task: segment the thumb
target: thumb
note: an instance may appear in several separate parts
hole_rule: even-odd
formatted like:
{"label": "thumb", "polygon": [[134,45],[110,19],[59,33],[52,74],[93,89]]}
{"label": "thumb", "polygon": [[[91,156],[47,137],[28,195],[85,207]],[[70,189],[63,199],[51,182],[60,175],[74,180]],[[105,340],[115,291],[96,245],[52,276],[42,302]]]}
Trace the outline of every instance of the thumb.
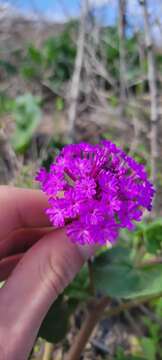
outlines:
{"label": "thumb", "polygon": [[[42,321],[48,310],[53,302],[74,277],[88,257],[92,255],[93,249],[90,247],[80,247],[70,242],[66,237],[64,230],[56,230],[44,237],[30,249],[18,264],[3,288],[0,291],[0,317],[1,321],[0,326],[0,340],[2,348],[3,360],[26,360],[31,349]],[[8,344],[8,338],[10,338],[9,347]]]}

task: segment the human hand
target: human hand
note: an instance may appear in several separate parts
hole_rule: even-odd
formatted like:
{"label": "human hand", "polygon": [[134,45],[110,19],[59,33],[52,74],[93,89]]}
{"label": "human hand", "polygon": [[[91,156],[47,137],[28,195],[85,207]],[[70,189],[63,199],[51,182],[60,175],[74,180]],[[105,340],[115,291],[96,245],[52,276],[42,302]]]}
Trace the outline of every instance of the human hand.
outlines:
{"label": "human hand", "polygon": [[86,259],[92,255],[93,249],[86,246],[82,247],[71,243],[66,237],[64,229],[59,230],[55,230],[51,227],[44,211],[47,206],[47,198],[43,193],[38,190],[19,189],[14,187],[0,186],[0,193],[0,281],[7,280],[4,286],[0,290],[0,346],[1,360],[26,360],[32,347],[42,321],[53,302],[74,277],[79,270]]}

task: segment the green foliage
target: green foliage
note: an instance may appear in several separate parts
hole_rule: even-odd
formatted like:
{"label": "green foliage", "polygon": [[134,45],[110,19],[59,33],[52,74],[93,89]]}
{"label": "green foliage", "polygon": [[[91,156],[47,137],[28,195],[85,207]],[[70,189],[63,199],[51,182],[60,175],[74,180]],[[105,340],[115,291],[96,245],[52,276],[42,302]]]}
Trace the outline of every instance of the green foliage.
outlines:
{"label": "green foliage", "polygon": [[44,43],[41,49],[36,48],[33,44],[30,44],[27,49],[20,71],[23,77],[28,80],[34,79],[39,81],[43,83],[45,81],[46,85],[53,91],[58,92],[62,83],[70,79],[73,70],[73,66],[75,58],[76,53],[76,49],[71,39],[71,28],[67,26],[63,32],[54,37],[48,38]]}
{"label": "green foliage", "polygon": [[53,343],[57,343],[64,339],[68,329],[69,319],[70,312],[67,304],[64,300],[62,295],[59,296],[59,297],[54,303],[51,307],[46,316],[43,322],[39,331],[39,336],[41,337],[47,341]]}
{"label": "green foliage", "polygon": [[49,170],[50,166],[54,159],[59,153],[59,152],[65,144],[63,144],[58,138],[58,140],[54,138],[50,141],[49,146],[47,149],[47,153],[46,156],[43,160],[42,165],[44,167],[48,170]]}
{"label": "green foliage", "polygon": [[8,113],[12,111],[14,104],[14,100],[10,99],[5,93],[6,92],[1,92],[0,95],[0,115],[5,115],[3,114]]}
{"label": "green foliage", "polygon": [[94,278],[96,289],[101,292],[110,296],[115,297],[127,297],[134,285],[139,280],[137,275],[134,271],[130,259],[130,253],[129,249],[117,246],[113,248],[106,251],[100,255],[96,258],[93,265],[94,273]]}
{"label": "green foliage", "polygon": [[89,285],[88,270],[86,264],[68,287],[64,291],[63,295],[59,296],[59,297],[54,303],[51,307],[41,326],[39,333],[39,336],[50,342],[55,343],[59,342],[64,339],[66,334],[68,330],[69,320],[70,315],[75,311],[77,305],[88,300],[90,295],[89,290]]}
{"label": "green foliage", "polygon": [[132,355],[125,355],[125,353],[123,349],[119,347],[117,350],[117,352],[114,360],[144,360],[145,358],[140,356]]}
{"label": "green foliage", "polygon": [[153,310],[154,310],[158,318],[162,318],[162,298],[161,298],[154,300],[152,303]]}
{"label": "green foliage", "polygon": [[55,102],[55,106],[57,111],[62,111],[64,108],[64,101],[61,97],[57,97]]}
{"label": "green foliage", "polygon": [[155,349],[158,345],[159,340],[160,342],[161,337],[161,333],[160,324],[157,323],[152,321],[151,319],[146,316],[145,316],[142,318],[143,322],[147,328],[148,329],[148,333],[149,337],[147,338],[151,338],[154,344]]}
{"label": "green foliage", "polygon": [[[151,320],[148,316],[142,316],[142,321],[146,329],[147,335],[148,336],[143,336],[139,338],[139,340],[140,348],[138,352],[140,352],[140,356],[134,356],[129,355],[129,356],[125,355],[125,353],[123,349],[119,348],[118,347],[115,359],[116,360],[141,360],[143,359],[148,360],[152,360],[161,359],[161,343],[162,337],[161,332],[161,328],[160,324],[156,322]],[[155,301],[157,303],[161,302],[161,298]],[[156,304],[155,314],[157,315],[157,306]]]}
{"label": "green foliage", "polygon": [[158,67],[160,72],[161,72],[162,68],[162,54],[160,53],[156,53],[156,63]]}
{"label": "green foliage", "polygon": [[[52,90],[58,92],[62,83],[70,79],[73,69],[74,62],[76,54],[76,47],[73,43],[71,33],[76,28],[76,24],[71,23],[69,27],[68,23],[64,31],[54,37],[48,38],[44,43],[41,50],[36,47],[31,43],[28,47],[24,58],[22,64],[20,71],[24,78],[30,80],[33,78],[41,81],[45,81]],[[105,55],[106,61],[106,66],[110,74],[119,82],[119,40],[117,27],[109,27],[105,29],[104,28],[101,40],[102,44],[102,51]],[[125,46],[126,50],[127,74],[128,82],[132,82],[136,79],[141,76],[141,70],[139,66],[139,56],[135,37],[126,38]],[[98,59],[100,60],[101,55],[99,50],[97,50]]]}
{"label": "green foliage", "polygon": [[[110,74],[118,81],[119,81],[119,68],[120,70],[119,61],[120,56],[119,53],[119,43],[118,28],[116,27],[107,27],[103,32],[102,39],[101,37],[102,45],[102,51],[105,55],[107,68]],[[131,84],[136,83],[137,79],[141,78],[142,73],[143,69],[140,68],[139,55],[138,47],[137,42],[136,36],[132,35],[134,36],[128,37],[126,38],[124,43],[127,68],[127,78],[128,84],[130,83]],[[100,58],[100,53],[99,56]]]}
{"label": "green foliage", "polygon": [[159,219],[147,225],[144,230],[144,237],[146,244],[146,248],[149,253],[156,254],[158,250],[161,250],[162,248],[162,219]]}
{"label": "green foliage", "polygon": [[153,339],[147,337],[143,337],[141,340],[141,343],[145,359],[150,360],[156,360],[156,347],[154,342]]}
{"label": "green foliage", "polygon": [[34,97],[31,93],[27,93],[24,95],[19,97],[15,100],[15,104],[13,110],[13,116],[15,120],[15,131],[12,138],[12,144],[14,148],[17,152],[24,152],[29,144],[35,131],[39,124],[41,119],[41,112],[39,104],[40,104],[40,100],[38,97]]}
{"label": "green foliage", "polygon": [[67,298],[72,299],[78,301],[78,302],[85,301],[89,298],[90,294],[89,289],[89,285],[88,270],[86,265],[85,265],[73,281],[68,287],[65,291],[65,294],[69,297]]}
{"label": "green foliage", "polygon": [[145,255],[149,254],[156,255],[160,254],[162,249],[162,219],[158,218],[153,221],[143,222],[139,223],[136,225],[136,229],[131,233],[126,230],[121,231],[120,240],[121,241],[127,242],[132,249],[132,252],[135,247],[136,247],[144,246],[145,251]]}
{"label": "green foliage", "polygon": [[[161,325],[162,305],[162,300],[160,297],[159,299],[153,300],[150,304],[150,313],[151,313],[153,309],[153,318],[155,315],[155,320],[151,320],[151,317],[145,316],[144,315],[141,319],[143,323],[146,328],[146,332],[147,336],[143,336],[140,340],[141,346],[146,359],[151,360],[157,359],[162,359],[161,348],[162,335],[161,332]],[[156,317],[160,321],[155,321]]]}
{"label": "green foliage", "polygon": [[74,62],[76,51],[76,49],[71,40],[70,32],[65,31],[58,36],[54,38],[50,38],[44,43],[43,47],[42,52],[44,67],[44,71],[48,72],[48,76],[45,77],[49,82],[50,86],[55,90],[58,91],[62,83],[70,79],[72,73]]}
{"label": "green foliage", "polygon": [[108,102],[111,106],[115,108],[116,107],[119,105],[119,99],[116,97],[118,96],[113,95],[109,96],[108,101]]}
{"label": "green foliage", "polygon": [[140,144],[138,147],[138,149],[129,155],[133,156],[136,161],[147,166],[147,152],[146,148],[144,144]]}
{"label": "green foliage", "polygon": [[136,265],[135,259],[132,255],[132,251],[127,248],[118,245],[97,257],[94,262],[94,278],[96,289],[102,293],[112,297],[129,299],[134,298],[156,295],[162,293],[162,264],[153,265],[149,265],[140,267]]}
{"label": "green foliage", "polygon": [[[117,29],[118,28],[110,27],[104,30],[102,41],[102,50],[105,56],[106,60],[106,65],[109,70],[109,72],[115,79],[119,80],[119,41]],[[100,53],[99,56],[100,58]]]}
{"label": "green foliage", "polygon": [[22,63],[22,65],[20,69],[21,74],[27,79],[30,80],[33,78],[38,79],[36,78],[40,79],[41,77],[42,67],[43,59],[42,55],[41,50],[38,49],[32,44],[31,43],[27,49],[27,52],[25,57]]}
{"label": "green foliage", "polygon": [[68,287],[64,291],[63,295],[60,295],[58,299],[54,303],[51,307],[42,324],[39,332],[39,336],[40,336],[47,341],[54,343],[59,342],[64,339],[69,328],[69,319],[71,315],[75,310],[77,306],[81,302],[85,302],[89,297],[89,283],[87,266],[85,265],[76,277]]}
{"label": "green foliage", "polygon": [[36,48],[32,43],[28,48],[28,55],[33,62],[34,63],[37,65],[40,65],[42,61],[42,58],[41,51]]}
{"label": "green foliage", "polygon": [[0,71],[3,71],[6,75],[11,76],[16,74],[17,73],[17,69],[16,66],[11,63],[11,62],[3,60],[0,60]]}

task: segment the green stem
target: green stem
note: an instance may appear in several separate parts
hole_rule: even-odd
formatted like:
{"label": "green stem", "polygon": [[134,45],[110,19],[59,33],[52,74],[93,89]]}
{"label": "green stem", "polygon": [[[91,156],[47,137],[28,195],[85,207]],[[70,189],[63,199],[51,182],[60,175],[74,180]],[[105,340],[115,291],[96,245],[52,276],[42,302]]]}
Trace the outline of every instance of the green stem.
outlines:
{"label": "green stem", "polygon": [[89,280],[89,284],[90,292],[92,296],[95,296],[96,292],[95,289],[94,278],[93,267],[93,263],[91,259],[89,259],[88,262]]}

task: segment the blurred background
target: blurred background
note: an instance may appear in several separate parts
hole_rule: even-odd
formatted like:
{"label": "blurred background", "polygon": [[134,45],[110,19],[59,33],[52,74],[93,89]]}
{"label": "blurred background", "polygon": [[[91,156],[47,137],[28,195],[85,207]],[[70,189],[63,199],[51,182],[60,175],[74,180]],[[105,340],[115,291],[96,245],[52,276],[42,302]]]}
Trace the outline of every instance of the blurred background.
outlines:
{"label": "blurred background", "polygon": [[[8,1],[0,0],[0,183],[26,187],[36,187],[34,177],[37,170],[43,163],[47,168],[58,151],[65,143],[85,141],[95,143],[102,139],[110,139],[146,166],[149,174],[157,189],[157,193],[152,217],[157,218],[162,214],[162,164],[160,160],[162,152],[162,4],[161,0],[36,0],[13,0]],[[127,337],[121,336],[122,326],[119,322],[109,340],[109,344],[101,347],[99,343],[89,345],[90,358],[86,353],[84,359],[101,359],[107,356],[107,345],[111,354],[118,343],[123,347]],[[146,355],[146,360],[162,359],[161,350],[156,356],[151,349],[152,355]],[[37,351],[33,350],[33,358],[40,358],[42,342],[37,344]],[[102,354],[95,356],[90,347],[98,349]],[[135,333],[141,334],[142,330],[133,323]],[[115,359],[122,360],[127,359],[121,353]],[[155,335],[157,330],[152,327],[150,331]],[[132,347],[137,345],[135,338],[132,342]],[[148,318],[151,310],[145,309]],[[158,325],[161,329],[162,325],[158,317]],[[155,319],[156,315],[153,311],[151,316]],[[61,355],[56,359],[62,359]]]}

